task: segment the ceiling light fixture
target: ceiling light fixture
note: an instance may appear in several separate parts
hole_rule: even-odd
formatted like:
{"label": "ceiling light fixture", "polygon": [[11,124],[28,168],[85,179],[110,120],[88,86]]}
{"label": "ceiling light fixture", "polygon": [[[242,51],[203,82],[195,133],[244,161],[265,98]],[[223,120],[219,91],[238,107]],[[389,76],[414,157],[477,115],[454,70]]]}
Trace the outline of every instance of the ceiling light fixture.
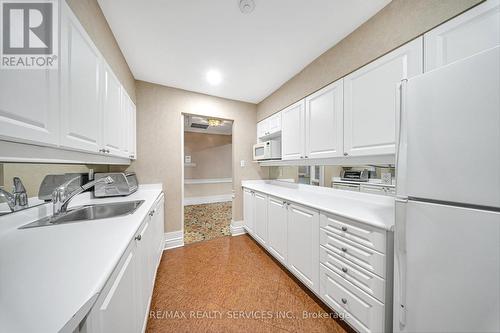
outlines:
{"label": "ceiling light fixture", "polygon": [[208,82],[212,85],[216,85],[220,84],[222,80],[222,76],[220,72],[216,70],[209,70],[206,75],[206,78]]}
{"label": "ceiling light fixture", "polygon": [[247,14],[251,13],[254,9],[255,8],[255,4],[254,0],[240,0],[239,2],[239,6],[240,10],[243,14]]}
{"label": "ceiling light fixture", "polygon": [[220,125],[222,125],[222,121],[218,119],[208,119],[208,125],[212,127],[222,126]]}

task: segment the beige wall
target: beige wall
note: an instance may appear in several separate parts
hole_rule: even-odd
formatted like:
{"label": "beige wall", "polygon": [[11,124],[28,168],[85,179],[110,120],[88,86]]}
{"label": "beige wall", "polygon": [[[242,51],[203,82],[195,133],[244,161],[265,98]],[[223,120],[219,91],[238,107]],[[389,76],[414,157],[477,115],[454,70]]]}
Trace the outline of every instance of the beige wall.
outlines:
{"label": "beige wall", "polygon": [[[165,211],[165,224],[167,232],[181,230],[181,217],[183,213],[182,200],[182,155],[181,150],[183,133],[182,128],[182,113],[195,114],[233,120],[233,181],[236,197],[233,203],[233,220],[242,220],[242,192],[240,186],[242,179],[260,179],[262,173],[268,172],[259,168],[257,164],[252,162],[252,146],[255,142],[256,116],[256,106],[253,104],[224,99],[140,81],[136,81],[137,101],[137,149],[138,159],[129,167],[137,172],[141,183],[162,183],[166,194]],[[245,167],[240,167],[240,160],[245,160]]]}
{"label": "beige wall", "polygon": [[232,183],[213,183],[209,184],[184,184],[184,198],[199,197],[213,196],[222,195],[231,195],[233,187]]}
{"label": "beige wall", "polygon": [[86,30],[89,35],[126,90],[133,101],[136,102],[135,81],[130,69],[99,6],[96,0],[66,0],[69,6],[78,18],[82,25]]}
{"label": "beige wall", "polygon": [[272,94],[257,105],[259,121],[295,102],[377,58],[424,33],[443,22],[457,15],[483,0],[393,0],[393,1],[344,39],[316,59]]}
{"label": "beige wall", "polygon": [[95,172],[108,172],[108,165],[81,165],[59,164],[41,164],[19,163],[5,163],[0,165],[0,170],[3,170],[3,177],[0,181],[0,185],[4,184],[6,190],[10,191],[12,186],[12,178],[16,176],[20,177],[27,191],[29,197],[36,197],[38,194],[39,187],[45,175],[50,174],[77,173],[88,173],[89,169],[94,169]]}
{"label": "beige wall", "polygon": [[190,155],[193,163],[197,165],[193,167],[186,167],[184,170],[184,179],[231,178],[232,176],[232,136],[228,135],[208,134],[204,133],[184,132],[184,143],[185,155]]}

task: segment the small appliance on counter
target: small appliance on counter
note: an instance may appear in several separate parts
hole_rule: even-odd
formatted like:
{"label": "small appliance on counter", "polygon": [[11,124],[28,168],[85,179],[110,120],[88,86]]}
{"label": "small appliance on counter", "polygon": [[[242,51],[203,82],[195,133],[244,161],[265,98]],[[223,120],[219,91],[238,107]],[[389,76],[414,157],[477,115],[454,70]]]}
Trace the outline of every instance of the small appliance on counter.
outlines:
{"label": "small appliance on counter", "polygon": [[347,181],[366,182],[368,181],[369,177],[369,172],[366,168],[362,170],[342,170],[341,173],[341,180]]}
{"label": "small appliance on counter", "polygon": [[257,161],[266,160],[277,159],[281,159],[281,144],[280,140],[270,140],[258,143],[253,146],[253,159]]}
{"label": "small appliance on counter", "polygon": [[119,172],[114,172],[110,173],[95,173],[95,180],[109,176],[112,178],[114,182],[110,184],[102,183],[96,184],[94,188],[94,196],[98,198],[101,197],[128,196],[138,190],[138,183],[137,178],[135,173],[131,172],[127,173]]}
{"label": "small appliance on counter", "polygon": [[50,174],[45,176],[39,188],[38,197],[41,200],[48,201],[52,201],[52,194],[55,189],[60,186],[69,181],[73,180],[67,187],[68,193],[72,193],[71,192],[89,181],[89,173],[67,173],[65,174]]}

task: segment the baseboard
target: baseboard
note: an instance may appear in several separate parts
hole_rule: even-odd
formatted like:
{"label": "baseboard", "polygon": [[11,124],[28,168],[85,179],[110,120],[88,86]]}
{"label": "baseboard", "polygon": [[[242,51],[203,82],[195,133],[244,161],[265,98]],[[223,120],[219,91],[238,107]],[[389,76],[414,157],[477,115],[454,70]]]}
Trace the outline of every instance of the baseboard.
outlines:
{"label": "baseboard", "polygon": [[180,231],[168,232],[164,234],[165,242],[164,250],[171,249],[184,246],[184,235],[182,230]]}
{"label": "baseboard", "polygon": [[233,221],[232,219],[230,226],[230,231],[232,236],[236,236],[241,235],[246,233],[244,226],[244,221]]}
{"label": "baseboard", "polygon": [[184,198],[184,206],[191,205],[205,204],[212,203],[224,202],[228,202],[232,201],[232,194],[224,194],[222,195],[207,196],[199,197],[190,197]]}

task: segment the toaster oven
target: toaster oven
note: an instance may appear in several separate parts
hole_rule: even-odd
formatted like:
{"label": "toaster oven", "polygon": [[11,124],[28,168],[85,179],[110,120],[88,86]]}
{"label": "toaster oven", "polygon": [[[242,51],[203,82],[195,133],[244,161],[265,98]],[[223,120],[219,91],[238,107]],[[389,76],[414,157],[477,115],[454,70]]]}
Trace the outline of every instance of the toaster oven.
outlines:
{"label": "toaster oven", "polygon": [[138,190],[138,183],[137,179],[136,174],[132,172],[128,173],[120,173],[95,173],[95,179],[103,178],[108,176],[113,179],[113,183],[109,184],[103,183],[99,183],[94,186],[94,197],[99,197],[127,196]]}

